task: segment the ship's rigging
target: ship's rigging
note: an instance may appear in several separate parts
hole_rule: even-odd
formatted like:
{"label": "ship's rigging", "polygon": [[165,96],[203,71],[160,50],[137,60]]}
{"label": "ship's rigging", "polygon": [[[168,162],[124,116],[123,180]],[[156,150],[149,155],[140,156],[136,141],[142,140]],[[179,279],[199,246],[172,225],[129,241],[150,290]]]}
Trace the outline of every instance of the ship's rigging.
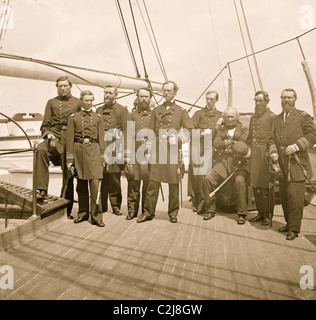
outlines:
{"label": "ship's rigging", "polygon": [[[136,0],[137,7],[158,62],[163,76],[163,80],[159,82],[151,81],[146,67],[146,63],[142,48],[142,41],[136,21],[132,1],[129,0],[129,8],[132,19],[138,47],[144,72],[144,78],[140,74],[140,69],[137,63],[130,35],[125,20],[126,15],[124,15],[121,5],[120,0],[115,0],[115,3],[127,44],[135,70],[136,77],[123,76],[118,74],[78,67],[37,59],[1,53],[0,58],[1,67],[0,74],[4,76],[17,77],[50,81],[55,81],[57,73],[63,72],[71,76],[73,81],[77,86],[81,84],[96,86],[103,88],[106,83],[110,83],[122,89],[131,89],[131,91],[124,94],[122,97],[132,94],[141,87],[148,86],[152,88],[156,102],[156,105],[161,99],[161,83],[168,79],[166,71],[146,4],[144,0],[141,7],[140,2]],[[260,54],[272,49],[286,44],[292,41],[297,41],[301,52],[303,56],[303,69],[306,75],[312,99],[314,118],[316,113],[315,97],[316,95],[311,75],[303,49],[300,42],[300,38],[315,30],[316,28],[311,29],[295,37],[265,48],[255,52],[251,40],[249,28],[247,23],[245,10],[242,1],[240,0],[240,5],[244,20],[251,49],[251,54],[247,52],[245,41],[237,8],[236,1],[234,1],[235,10],[246,54],[242,57],[227,62],[204,90],[193,103],[178,99],[179,103],[189,106],[189,111],[196,107],[201,108],[198,103],[207,90],[212,86],[219,76],[223,76],[224,69],[229,72],[228,83],[228,98],[227,105],[232,105],[232,65],[242,60],[247,59],[254,90],[256,90],[255,80],[250,65],[249,58],[253,58],[260,89],[264,89],[258,65],[256,61],[256,55]],[[6,29],[5,26],[9,21],[8,16],[11,10],[7,10],[1,31],[1,38]],[[6,8],[10,8],[10,1],[6,0]],[[212,14],[211,6],[209,1],[210,14]],[[26,67],[28,62],[33,67]],[[100,80],[101,75],[107,78]],[[51,69],[48,73],[47,69]]]}

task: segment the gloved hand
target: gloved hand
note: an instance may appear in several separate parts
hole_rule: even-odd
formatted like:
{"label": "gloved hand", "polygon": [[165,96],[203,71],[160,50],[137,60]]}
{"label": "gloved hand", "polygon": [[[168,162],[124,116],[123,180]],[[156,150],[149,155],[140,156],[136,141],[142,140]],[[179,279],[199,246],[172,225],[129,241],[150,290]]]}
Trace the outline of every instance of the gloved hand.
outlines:
{"label": "gloved hand", "polygon": [[55,139],[57,138],[53,135],[55,134],[50,133],[48,135],[47,133],[47,138],[50,139]]}
{"label": "gloved hand", "polygon": [[291,144],[293,145],[288,145],[285,150],[285,153],[288,155],[290,155],[298,151],[299,151],[299,150],[295,144]]}
{"label": "gloved hand", "polygon": [[75,167],[73,163],[67,163],[68,173],[72,176],[76,175],[75,174]]}
{"label": "gloved hand", "polygon": [[277,153],[272,153],[270,156],[270,157],[273,162],[277,162],[279,157]]}

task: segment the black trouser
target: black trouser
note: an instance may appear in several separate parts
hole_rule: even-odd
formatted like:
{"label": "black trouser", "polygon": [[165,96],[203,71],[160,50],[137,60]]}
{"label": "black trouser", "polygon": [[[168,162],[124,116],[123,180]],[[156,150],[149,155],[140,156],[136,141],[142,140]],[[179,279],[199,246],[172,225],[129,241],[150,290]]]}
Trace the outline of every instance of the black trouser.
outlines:
{"label": "black trouser", "polygon": [[[209,174],[204,178],[203,183],[203,190],[205,197],[205,212],[210,213],[216,213],[216,196],[210,197],[209,198],[209,194],[215,190],[228,176],[227,172],[221,164],[217,164]],[[232,178],[234,181],[234,190],[236,197],[236,208],[238,215],[246,216],[248,211],[247,196],[247,191],[248,191],[246,182],[248,173],[242,170],[238,170]]]}
{"label": "black trouser", "polygon": [[[160,184],[162,183],[150,180],[147,189],[144,207],[144,214],[150,217],[153,217],[155,212],[158,198],[159,194]],[[169,188],[168,209],[168,214],[170,218],[173,217],[177,217],[179,209],[179,184],[169,184]]]}
{"label": "black trouser", "polygon": [[49,153],[48,148],[48,140],[44,138],[44,141],[37,146],[36,153],[36,165],[37,169],[36,174],[36,189],[40,189],[48,191],[49,179],[49,166],[51,161],[56,165],[61,165],[62,173],[63,177],[61,193],[60,196],[62,197],[66,187],[65,199],[69,200],[69,203],[67,207],[67,214],[70,215],[72,210],[73,204],[74,192],[73,177],[70,177],[67,181],[68,174],[68,170],[66,164],[66,158],[65,153],[57,157]]}
{"label": "black trouser", "polygon": [[[141,201],[141,205],[142,213],[144,213],[144,206],[147,189],[149,181],[128,179],[128,193],[127,197],[128,205],[128,212],[134,215],[135,216],[137,216],[139,208],[140,201],[140,197],[142,198]],[[141,183],[143,181],[142,188],[141,192],[140,193]]]}
{"label": "black trouser", "polygon": [[255,199],[257,211],[259,216],[265,218],[270,218],[269,215],[271,215],[271,219],[272,219],[274,211],[274,205],[275,199],[274,192],[274,188],[269,188],[253,187],[253,191]]}
{"label": "black trouser", "polygon": [[115,172],[111,173],[105,172],[107,173],[104,173],[102,182],[101,186],[101,190],[102,208],[105,213],[108,209],[108,198],[109,198],[112,209],[116,208],[121,209],[122,199],[121,186],[121,182],[120,180],[121,176],[121,172]]}
{"label": "black trouser", "polygon": [[289,181],[289,182],[285,179],[280,179],[279,184],[279,192],[285,220],[289,231],[294,231],[299,233],[300,232],[302,217],[303,219],[303,212],[305,196],[305,181]]}
{"label": "black trouser", "polygon": [[[90,222],[93,223],[98,221],[102,221],[103,214],[101,208],[96,208],[96,203],[99,183],[100,179],[85,180],[77,179],[77,186],[76,190],[78,194],[78,201],[79,207],[78,214],[78,218],[82,217],[88,219],[89,217],[89,210],[90,212]],[[90,193],[88,192],[90,188]]]}

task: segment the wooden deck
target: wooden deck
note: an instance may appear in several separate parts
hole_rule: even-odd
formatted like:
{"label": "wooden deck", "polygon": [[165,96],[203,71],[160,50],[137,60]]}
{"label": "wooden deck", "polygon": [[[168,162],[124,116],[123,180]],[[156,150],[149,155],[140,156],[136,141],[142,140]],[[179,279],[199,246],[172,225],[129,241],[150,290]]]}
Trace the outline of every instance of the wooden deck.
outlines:
{"label": "wooden deck", "polygon": [[[123,206],[123,216],[116,216],[109,212],[104,214],[105,228],[99,228],[86,222],[77,225],[63,215],[54,219],[48,216],[48,223],[41,223],[40,227],[28,228],[28,235],[18,234],[18,240],[6,244],[0,253],[0,265],[11,265],[14,271],[14,289],[0,289],[0,299],[11,300],[58,299],[62,300],[79,299],[126,300],[185,300],[240,299],[244,300],[271,299],[291,300],[296,299],[316,300],[316,289],[300,289],[300,268],[304,265],[312,266],[314,271],[314,286],[316,286],[316,207],[314,203],[305,208],[301,234],[293,241],[286,241],[284,234],[277,231],[284,223],[281,207],[277,204],[272,228],[262,226],[258,223],[247,223],[242,226],[236,224],[236,214],[219,214],[213,219],[205,222],[202,217],[192,212],[190,204],[185,196],[184,207],[180,211],[177,224],[171,224],[166,213],[167,203],[159,199],[156,216],[152,221],[140,224],[134,218],[131,222],[126,220],[126,205]],[[126,179],[122,178],[123,196],[126,200]],[[163,185],[165,197],[168,198],[168,187]],[[253,211],[248,214],[248,220],[257,213]]]}

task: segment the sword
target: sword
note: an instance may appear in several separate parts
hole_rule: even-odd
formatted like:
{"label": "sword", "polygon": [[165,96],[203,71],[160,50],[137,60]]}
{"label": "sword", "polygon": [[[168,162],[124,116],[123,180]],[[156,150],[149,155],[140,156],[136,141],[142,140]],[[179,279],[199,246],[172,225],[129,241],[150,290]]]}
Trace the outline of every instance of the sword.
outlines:
{"label": "sword", "polygon": [[164,201],[164,195],[161,183],[160,184],[160,188],[162,199],[163,203]]}
{"label": "sword", "polygon": [[290,155],[293,156],[298,165],[302,171],[304,176],[305,176],[306,179],[309,183],[313,192],[316,192],[316,189],[312,182],[310,177],[309,176],[307,171],[304,167],[300,159],[297,154],[298,153],[294,153]]}
{"label": "sword", "polygon": [[74,165],[71,165],[68,170],[67,175],[67,177],[63,187],[62,198],[65,198],[68,186],[69,179],[75,176],[75,169]]}
{"label": "sword", "polygon": [[182,186],[182,174],[181,170],[182,154],[182,147],[180,147],[179,150],[178,168],[177,172],[179,176],[180,190],[180,206],[182,209],[183,205],[183,201]]}
{"label": "sword", "polygon": [[224,185],[225,184],[228,182],[239,168],[237,167],[218,187],[213,191],[209,194],[209,197],[213,197],[217,191],[219,191]]}
{"label": "sword", "polygon": [[101,181],[103,180],[99,180],[98,190],[96,202],[95,213],[96,215],[99,211],[100,198],[101,192]]}

